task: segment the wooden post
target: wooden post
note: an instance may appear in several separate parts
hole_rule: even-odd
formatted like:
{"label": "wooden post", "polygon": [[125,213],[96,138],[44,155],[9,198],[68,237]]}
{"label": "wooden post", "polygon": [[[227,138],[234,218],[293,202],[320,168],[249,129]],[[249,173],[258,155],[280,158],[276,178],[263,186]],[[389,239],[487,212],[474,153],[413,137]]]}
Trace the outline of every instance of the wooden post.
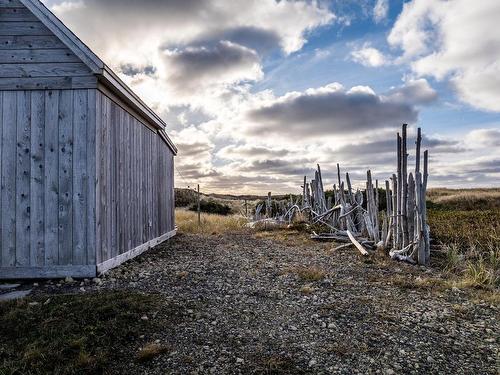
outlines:
{"label": "wooden post", "polygon": [[420,172],[420,151],[422,138],[421,135],[421,128],[419,127],[417,131],[416,148],[416,156],[415,173]]}
{"label": "wooden post", "polygon": [[341,182],[340,167],[338,163],[337,164],[337,168],[338,180],[338,184],[340,188]]}
{"label": "wooden post", "polygon": [[402,176],[402,163],[401,146],[402,142],[401,137],[399,133],[397,133],[397,190],[398,188],[397,197],[397,202],[396,225],[397,230],[396,233],[396,248],[399,249],[401,248],[402,240],[402,223],[401,216],[402,208],[401,204],[402,198],[402,182],[401,184]]}
{"label": "wooden post", "polygon": [[427,224],[426,196],[428,177],[428,150],[425,150],[424,153],[423,177],[422,190],[423,190],[422,197],[423,202],[422,207],[422,213],[423,229],[425,245],[425,264],[428,265],[430,264],[430,238],[429,227]]}
{"label": "wooden post", "polygon": [[245,216],[248,217],[248,210],[247,199],[244,200],[245,204]]}
{"label": "wooden post", "polygon": [[349,201],[351,204],[354,204],[354,199],[352,191],[352,187],[350,179],[349,173],[346,173],[346,177],[347,185],[348,189]]}
{"label": "wooden post", "polygon": [[197,204],[198,222],[198,226],[201,226],[201,218],[200,201],[200,187],[198,183],[197,188]]}
{"label": "wooden post", "polygon": [[271,196],[271,192],[268,192],[268,198],[266,204],[266,216],[267,218],[271,218],[272,212]]}
{"label": "wooden post", "polygon": [[393,174],[392,177],[392,212],[393,218],[392,227],[393,233],[392,238],[393,244],[393,248],[396,248],[396,239],[398,231],[397,222],[397,218],[398,196],[398,187],[397,178],[395,174]]}
{"label": "wooden post", "polygon": [[401,152],[402,156],[402,193],[402,223],[403,241],[402,246],[403,248],[407,246],[409,242],[408,239],[407,206],[408,186],[407,173],[407,163],[408,159],[407,148],[407,124],[403,124],[402,131],[402,148]]}

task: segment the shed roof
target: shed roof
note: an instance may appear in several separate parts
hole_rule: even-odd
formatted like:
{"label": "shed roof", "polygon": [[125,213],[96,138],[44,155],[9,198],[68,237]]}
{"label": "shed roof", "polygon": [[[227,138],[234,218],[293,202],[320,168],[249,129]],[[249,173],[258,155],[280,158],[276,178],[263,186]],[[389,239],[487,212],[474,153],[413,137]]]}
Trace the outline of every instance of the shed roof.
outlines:
{"label": "shed roof", "polygon": [[86,45],[61,21],[43,4],[38,0],[18,0],[27,8],[78,57],[86,64],[91,71],[97,76],[98,80],[129,105],[140,112],[158,131],[160,135],[176,155],[177,148],[168,136],[165,130],[166,124],[149,106],[144,103],[140,97],[136,94]]}

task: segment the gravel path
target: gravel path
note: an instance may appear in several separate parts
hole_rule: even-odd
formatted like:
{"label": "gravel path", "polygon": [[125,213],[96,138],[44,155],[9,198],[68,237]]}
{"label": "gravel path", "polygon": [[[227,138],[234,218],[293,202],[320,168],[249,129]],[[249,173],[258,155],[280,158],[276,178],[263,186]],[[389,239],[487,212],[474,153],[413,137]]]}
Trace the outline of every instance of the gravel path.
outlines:
{"label": "gravel path", "polygon": [[238,233],[227,235],[179,235],[142,256],[110,272],[98,288],[131,289],[160,294],[168,307],[151,313],[148,319],[159,319],[164,329],[144,339],[144,343],[158,340],[170,349],[145,366],[134,362],[117,364],[116,373],[179,374],[273,373],[408,374],[499,374],[500,323],[498,307],[483,301],[473,300],[465,291],[447,290],[420,282],[422,278],[432,277],[434,273],[414,267],[379,259],[362,259],[352,247],[331,252],[332,244],[304,242],[303,238],[293,233],[276,240],[265,234]]}

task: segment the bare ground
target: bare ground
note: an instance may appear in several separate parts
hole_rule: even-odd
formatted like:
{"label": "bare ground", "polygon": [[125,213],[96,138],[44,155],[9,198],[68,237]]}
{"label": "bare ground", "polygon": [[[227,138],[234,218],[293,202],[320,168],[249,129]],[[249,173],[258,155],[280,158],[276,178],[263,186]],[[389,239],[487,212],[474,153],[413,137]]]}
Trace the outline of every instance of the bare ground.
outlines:
{"label": "bare ground", "polygon": [[[435,271],[425,270],[375,257],[361,258],[352,247],[332,252],[332,243],[312,243],[296,233],[250,233],[241,232],[222,235],[192,235],[182,234],[107,274],[102,285],[85,286],[85,292],[79,290],[80,286],[57,286],[53,284],[42,284],[33,292],[40,296],[56,292],[92,293],[98,290],[128,290],[160,295],[161,303],[142,318],[156,322],[159,328],[140,337],[130,339],[129,345],[118,349],[126,354],[123,360],[113,365],[106,373],[151,374],[301,373],[382,374],[498,374],[500,369],[500,317],[498,303],[474,292],[442,287]],[[149,362],[138,362],[135,357],[139,348],[153,341],[164,348]]]}

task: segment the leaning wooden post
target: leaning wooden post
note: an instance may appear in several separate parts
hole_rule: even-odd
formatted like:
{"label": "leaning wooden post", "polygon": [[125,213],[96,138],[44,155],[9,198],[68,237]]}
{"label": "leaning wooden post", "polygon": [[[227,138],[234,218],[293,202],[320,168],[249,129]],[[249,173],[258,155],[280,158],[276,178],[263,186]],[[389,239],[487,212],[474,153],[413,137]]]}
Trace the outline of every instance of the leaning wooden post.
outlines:
{"label": "leaning wooden post", "polygon": [[426,197],[428,177],[428,150],[425,150],[424,153],[423,178],[422,188],[423,192],[423,198],[422,213],[423,229],[425,245],[425,264],[428,265],[430,264],[430,231],[429,227],[427,223]]}
{"label": "leaning wooden post", "polygon": [[306,202],[307,202],[306,186],[307,182],[307,178],[308,177],[304,176],[303,187],[302,204],[302,206],[303,208],[307,206]]}
{"label": "leaning wooden post", "polygon": [[266,207],[266,214],[267,218],[271,218],[272,213],[271,196],[271,192],[268,192],[268,197]]}
{"label": "leaning wooden post", "polygon": [[419,127],[417,131],[416,148],[416,156],[415,173],[420,172],[420,151],[422,138],[421,135],[421,128]]}
{"label": "leaning wooden post", "polygon": [[201,217],[200,200],[200,187],[198,183],[197,188],[197,204],[198,222],[198,226],[201,226]]}
{"label": "leaning wooden post", "polygon": [[408,187],[407,164],[408,159],[407,148],[407,124],[403,124],[402,131],[402,148],[401,152],[402,156],[402,202],[402,221],[403,241],[402,248],[406,247],[408,244],[408,239],[407,206]]}
{"label": "leaning wooden post", "polygon": [[338,182],[339,188],[341,184],[341,182],[340,167],[338,162],[337,164],[337,168]]}
{"label": "leaning wooden post", "polygon": [[346,173],[346,178],[348,190],[349,201],[352,205],[354,203],[354,199],[352,191],[352,187],[350,179],[349,173]]}
{"label": "leaning wooden post", "polygon": [[397,198],[396,221],[396,236],[395,238],[396,244],[395,248],[400,249],[401,247],[402,238],[402,234],[401,227],[402,229],[401,219],[401,215],[402,183],[401,184],[402,177],[402,170],[401,163],[402,165],[401,148],[401,137],[399,133],[397,133],[397,193]]}
{"label": "leaning wooden post", "polygon": [[413,174],[409,172],[408,181],[408,188],[407,211],[407,223],[408,227],[409,243],[411,243],[414,236],[415,214],[415,184]]}
{"label": "leaning wooden post", "polygon": [[392,177],[392,214],[393,220],[392,224],[393,236],[392,234],[393,242],[393,248],[396,248],[397,244],[396,243],[396,239],[398,230],[397,225],[397,218],[398,196],[398,187],[397,178],[395,174],[393,174]]}

